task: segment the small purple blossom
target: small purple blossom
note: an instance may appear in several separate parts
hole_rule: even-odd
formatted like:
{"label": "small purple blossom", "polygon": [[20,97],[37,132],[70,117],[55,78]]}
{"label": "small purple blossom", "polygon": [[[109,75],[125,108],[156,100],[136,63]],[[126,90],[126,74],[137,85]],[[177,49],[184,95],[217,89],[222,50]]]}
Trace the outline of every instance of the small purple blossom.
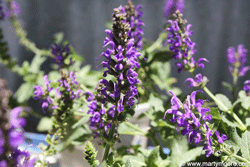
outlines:
{"label": "small purple blossom", "polygon": [[247,54],[248,50],[246,49],[245,48],[243,44],[239,44],[241,45],[238,45],[238,49],[236,53],[234,47],[229,47],[227,51],[227,53],[228,63],[230,64],[229,68],[230,74],[236,77],[245,76],[247,71],[250,69],[250,67],[245,65],[247,61]]}
{"label": "small purple blossom", "polygon": [[244,85],[243,89],[249,97],[250,93],[250,80],[246,80],[244,83]]}
{"label": "small purple blossom", "polygon": [[203,76],[202,77],[202,73],[201,75],[200,73],[196,75],[194,79],[192,78],[188,78],[187,77],[186,82],[190,82],[189,87],[189,88],[194,87],[206,86],[204,85],[206,84],[208,80],[207,77]]}
{"label": "small purple blossom", "polygon": [[65,60],[70,56],[70,49],[69,44],[68,44],[62,48],[61,47],[59,44],[53,44],[49,46],[52,50],[53,60],[58,66],[58,70],[62,69],[63,68],[68,67],[68,66],[73,64],[72,58],[69,59],[70,61],[69,65],[67,64],[65,64]]}
{"label": "small purple blossom", "polygon": [[220,137],[220,133],[216,130],[215,129],[215,133],[218,139],[218,142],[222,144],[223,143],[225,142],[223,141],[228,139],[226,135],[222,134]]}

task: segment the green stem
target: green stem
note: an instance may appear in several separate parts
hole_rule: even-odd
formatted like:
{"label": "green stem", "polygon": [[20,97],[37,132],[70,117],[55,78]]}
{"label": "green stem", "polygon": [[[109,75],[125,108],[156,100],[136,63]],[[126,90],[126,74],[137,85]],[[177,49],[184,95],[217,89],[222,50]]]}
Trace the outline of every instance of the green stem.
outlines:
{"label": "green stem", "polygon": [[204,88],[203,86],[203,90],[217,103],[217,105],[221,106],[225,112],[226,111],[228,114],[232,115],[233,118],[238,122],[240,126],[238,127],[242,130],[245,131],[247,128],[244,123],[240,120],[238,116],[228,108],[219,100],[213,95],[209,89],[205,86]]}
{"label": "green stem", "polygon": [[[104,154],[102,161],[103,163],[108,157],[109,151],[111,146],[108,142],[106,145],[106,146]],[[115,130],[116,123],[114,122],[108,136],[108,140],[109,142],[112,138],[114,134]]]}
{"label": "green stem", "polygon": [[238,78],[239,77],[235,76],[233,78],[233,84],[232,97],[232,101],[235,102],[237,98],[236,96],[238,95],[236,95],[237,91],[237,85],[236,87]]}
{"label": "green stem", "polygon": [[250,166],[250,161],[249,161],[246,159],[240,156],[236,155],[235,155],[231,153],[223,147],[222,150],[224,153],[232,157],[233,157],[238,160],[242,162],[245,162],[249,164]]}

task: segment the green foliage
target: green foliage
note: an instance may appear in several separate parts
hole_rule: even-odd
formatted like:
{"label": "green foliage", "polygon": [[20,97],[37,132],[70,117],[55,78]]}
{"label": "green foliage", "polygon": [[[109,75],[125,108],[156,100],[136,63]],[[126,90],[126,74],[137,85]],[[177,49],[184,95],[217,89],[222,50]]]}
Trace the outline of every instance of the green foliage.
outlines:
{"label": "green foliage", "polygon": [[228,140],[224,143],[226,143],[226,149],[229,150],[229,154],[225,155],[224,158],[225,159],[233,159],[234,161],[235,157],[243,155],[242,156],[243,158],[241,159],[244,159],[250,162],[250,132],[248,131],[244,131],[246,132],[242,133],[242,137],[240,137],[238,133],[236,128],[233,128],[229,127],[228,134],[227,133]]}
{"label": "green foliage", "polygon": [[[231,102],[225,95],[221,94],[216,94],[215,96],[219,101],[220,99],[220,102],[224,104],[228,109],[231,109],[232,107],[232,103]],[[222,105],[221,107],[221,104],[215,101],[216,102],[218,106],[221,111],[228,111],[226,110],[225,109]]]}
{"label": "green foliage", "polygon": [[131,124],[133,123],[128,122],[124,122],[120,124],[119,123],[118,132],[120,134],[133,135],[137,135],[144,136],[147,134],[136,125]]}
{"label": "green foliage", "polygon": [[37,128],[38,131],[43,132],[48,131],[52,129],[52,119],[47,117],[42,117],[44,118],[40,118],[42,119],[40,120],[38,125]]}
{"label": "green foliage", "polygon": [[186,138],[184,137],[176,136],[174,137],[170,137],[168,141],[171,143],[169,143],[170,147],[171,153],[169,158],[170,162],[169,166],[174,167],[178,167],[186,163],[187,162],[197,159],[195,158],[199,156],[202,154],[202,148],[204,147],[197,147],[192,149],[188,149],[188,143]]}
{"label": "green foliage", "polygon": [[99,161],[97,159],[96,161],[97,151],[95,149],[94,145],[89,141],[88,141],[85,146],[85,150],[84,153],[86,156],[85,155],[85,160],[87,160],[89,164],[93,167],[96,167],[94,166],[99,165]]}

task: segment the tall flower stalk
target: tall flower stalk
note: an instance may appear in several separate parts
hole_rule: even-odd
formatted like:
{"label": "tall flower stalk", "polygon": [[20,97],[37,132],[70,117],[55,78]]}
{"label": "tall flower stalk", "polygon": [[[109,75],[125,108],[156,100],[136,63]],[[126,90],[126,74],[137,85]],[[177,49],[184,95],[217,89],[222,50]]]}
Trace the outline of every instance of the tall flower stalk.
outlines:
{"label": "tall flower stalk", "polygon": [[[240,124],[239,128],[243,131],[247,130],[244,124],[234,112],[218,99],[212,94],[206,86],[206,84],[208,81],[207,77],[203,76],[200,74],[195,75],[195,69],[200,68],[204,69],[205,65],[204,66],[203,61],[208,62],[208,60],[204,58],[201,58],[196,62],[193,55],[196,53],[195,47],[195,43],[191,41],[190,36],[194,33],[190,30],[191,24],[188,24],[185,28],[187,21],[181,17],[184,16],[177,10],[173,16],[175,17],[175,20],[169,20],[170,26],[166,29],[169,33],[167,43],[170,44],[169,49],[174,53],[173,58],[177,59],[182,61],[175,64],[178,68],[178,73],[184,70],[193,74],[196,78],[188,78],[186,81],[190,82],[189,87],[195,87],[202,88],[223,110],[229,114]],[[210,156],[213,152],[212,145],[213,145],[211,137],[212,137],[213,133],[209,126],[207,125],[206,121],[212,120],[212,116],[206,113],[210,111],[209,108],[202,108],[203,100],[199,100],[195,101],[194,96],[194,91],[186,100],[184,106],[172,92],[173,96],[171,101],[172,105],[171,109],[167,110],[166,113],[173,114],[172,122],[176,122],[178,123],[177,127],[185,128],[180,132],[184,135],[189,135],[189,142],[193,142],[198,143],[201,139],[203,133],[206,140],[204,149],[206,150],[206,157]],[[220,136],[219,132],[215,131],[219,143],[222,143],[228,138],[224,135]],[[241,46],[241,52],[244,56],[245,50]],[[180,111],[181,105],[185,112]],[[194,127],[199,128],[195,131]],[[200,117],[198,120],[196,116]],[[202,122],[202,127],[200,122]],[[198,112],[194,111],[197,110]]]}
{"label": "tall flower stalk", "polygon": [[[87,112],[93,116],[90,119],[90,126],[94,133],[96,137],[101,133],[103,137],[102,139],[106,145],[103,161],[105,161],[109,154],[110,147],[114,144],[117,139],[115,134],[117,125],[121,122],[125,120],[126,116],[126,108],[132,108],[136,102],[138,97],[138,93],[137,88],[139,81],[135,69],[140,67],[138,57],[142,55],[138,51],[137,53],[136,47],[140,47],[140,38],[137,36],[141,34],[141,31],[138,29],[139,32],[134,32],[135,35],[132,35],[131,30],[131,21],[127,21],[128,17],[126,10],[131,11],[128,6],[125,8],[121,6],[118,8],[114,9],[113,20],[113,30],[106,29],[107,36],[104,41],[104,47],[107,47],[105,51],[100,55],[106,58],[101,64],[105,69],[103,76],[106,77],[108,76],[112,78],[111,80],[101,79],[98,84],[96,88],[96,93],[94,98],[91,102],[89,106],[89,112]],[[135,36],[137,41],[135,44]],[[133,16],[131,14],[130,18]]]}

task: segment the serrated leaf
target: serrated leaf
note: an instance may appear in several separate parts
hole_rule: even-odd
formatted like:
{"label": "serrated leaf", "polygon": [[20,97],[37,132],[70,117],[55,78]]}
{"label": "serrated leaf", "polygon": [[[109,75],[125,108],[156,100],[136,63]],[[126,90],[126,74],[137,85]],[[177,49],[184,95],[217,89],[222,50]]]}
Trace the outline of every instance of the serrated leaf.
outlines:
{"label": "serrated leaf", "polygon": [[37,130],[41,132],[46,131],[48,131],[52,129],[52,119],[48,117],[43,117],[39,122],[38,127],[37,125]]}
{"label": "serrated leaf", "polygon": [[[232,107],[232,103],[231,102],[225,95],[221,94],[216,94],[215,97],[229,109],[233,108]],[[221,111],[226,111],[226,109],[219,103],[215,101]]]}
{"label": "serrated leaf", "polygon": [[196,157],[201,155],[202,153],[203,147],[201,146],[199,147],[197,147],[190,150],[184,153],[181,158],[181,161],[184,163],[191,161],[196,159]]}
{"label": "serrated leaf", "polygon": [[132,135],[136,135],[145,136],[146,134],[146,132],[145,132],[138,127],[138,126],[133,124],[129,122],[124,122],[120,124],[118,128],[118,133],[121,134]]}

